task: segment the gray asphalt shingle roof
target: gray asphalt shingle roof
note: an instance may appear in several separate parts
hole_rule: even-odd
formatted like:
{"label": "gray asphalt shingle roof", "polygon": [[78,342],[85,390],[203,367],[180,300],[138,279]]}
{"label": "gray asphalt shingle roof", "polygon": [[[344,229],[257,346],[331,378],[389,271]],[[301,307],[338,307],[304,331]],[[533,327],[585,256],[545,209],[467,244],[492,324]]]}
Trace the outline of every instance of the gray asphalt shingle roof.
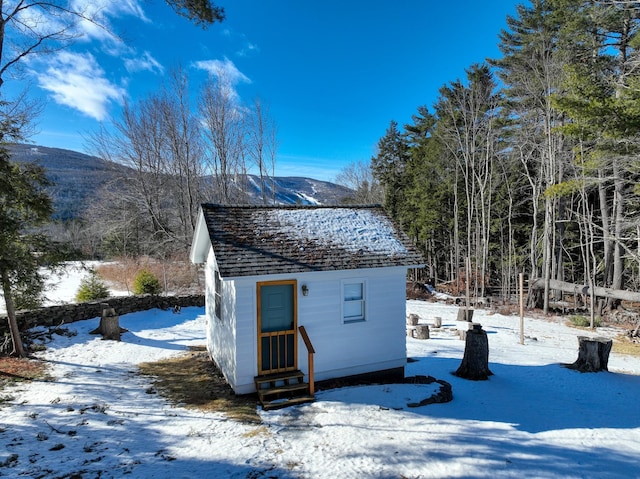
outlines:
{"label": "gray asphalt shingle roof", "polygon": [[415,267],[424,265],[424,260],[405,234],[396,226],[380,206],[235,206],[202,204],[202,212],[222,278],[271,274],[403,266]]}

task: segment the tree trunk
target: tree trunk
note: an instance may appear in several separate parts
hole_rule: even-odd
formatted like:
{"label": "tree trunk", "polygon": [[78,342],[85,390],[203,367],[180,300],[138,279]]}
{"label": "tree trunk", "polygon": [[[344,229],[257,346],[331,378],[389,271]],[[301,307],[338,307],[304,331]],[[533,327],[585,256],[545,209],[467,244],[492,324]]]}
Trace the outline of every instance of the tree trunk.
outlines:
{"label": "tree trunk", "polygon": [[19,328],[17,323],[15,307],[13,300],[8,272],[4,269],[0,272],[0,276],[6,305],[8,322],[10,332],[13,344],[13,350],[12,354],[21,357],[25,357],[25,353],[21,337]]}
{"label": "tree trunk", "polygon": [[459,307],[457,317],[457,321],[463,321],[472,322],[473,315],[474,309],[460,308]]}
{"label": "tree trunk", "polygon": [[[640,302],[640,292],[637,292],[625,290],[616,290],[608,288],[598,287],[594,287],[593,290],[595,297],[600,297],[617,299],[635,302]],[[549,285],[550,289],[557,289],[568,293],[590,295],[591,293],[591,288],[587,285],[583,285],[577,284],[554,280],[550,280]],[[531,283],[531,288],[535,290],[538,289],[545,289],[544,280],[539,278],[533,280]]]}
{"label": "tree trunk", "polygon": [[608,360],[612,345],[612,340],[607,338],[597,337],[599,338],[593,338],[582,336],[578,336],[579,346],[579,351],[578,358],[573,364],[566,366],[581,372],[589,372],[608,371]]}
{"label": "tree trunk", "polygon": [[106,307],[103,311],[100,321],[99,327],[89,333],[92,334],[102,334],[103,339],[120,341],[122,332],[127,332],[127,330],[119,326],[119,317],[111,307]]}
{"label": "tree trunk", "polygon": [[462,361],[457,371],[452,374],[459,377],[472,380],[487,380],[489,376],[494,374],[489,369],[488,362],[489,352],[488,339],[486,333],[479,324],[474,324],[473,329],[467,331],[465,342],[465,349]]}
{"label": "tree trunk", "polygon": [[430,326],[422,324],[424,325],[416,325],[415,328],[415,335],[416,339],[430,339],[430,334],[429,327]]}

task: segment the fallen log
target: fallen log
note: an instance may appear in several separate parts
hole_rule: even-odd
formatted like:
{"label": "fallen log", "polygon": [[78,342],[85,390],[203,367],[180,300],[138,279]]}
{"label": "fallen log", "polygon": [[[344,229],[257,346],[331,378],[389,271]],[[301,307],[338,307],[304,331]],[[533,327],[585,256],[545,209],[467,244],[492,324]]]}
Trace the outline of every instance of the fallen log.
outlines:
{"label": "fallen log", "polygon": [[[593,294],[597,297],[609,298],[635,302],[640,302],[640,292],[599,287],[593,287]],[[557,290],[568,293],[576,294],[591,295],[591,290],[588,285],[582,285],[556,280],[549,280],[549,288],[552,290]],[[535,290],[545,289],[544,280],[540,278],[531,280],[530,287]]]}

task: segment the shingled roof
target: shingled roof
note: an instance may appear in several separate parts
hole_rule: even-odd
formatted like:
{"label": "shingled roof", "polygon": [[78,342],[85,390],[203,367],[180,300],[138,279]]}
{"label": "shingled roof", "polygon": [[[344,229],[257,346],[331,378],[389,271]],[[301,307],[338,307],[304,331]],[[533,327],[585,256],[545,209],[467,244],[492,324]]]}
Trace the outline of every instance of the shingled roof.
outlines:
{"label": "shingled roof", "polygon": [[[205,227],[215,254],[222,278],[271,274],[402,266],[411,267],[422,267],[425,261],[408,239],[379,206],[351,206],[347,207],[327,206],[235,206],[202,204],[201,227]],[[204,252],[195,255],[192,249],[192,258],[205,259]],[[194,240],[194,248],[204,242]]]}

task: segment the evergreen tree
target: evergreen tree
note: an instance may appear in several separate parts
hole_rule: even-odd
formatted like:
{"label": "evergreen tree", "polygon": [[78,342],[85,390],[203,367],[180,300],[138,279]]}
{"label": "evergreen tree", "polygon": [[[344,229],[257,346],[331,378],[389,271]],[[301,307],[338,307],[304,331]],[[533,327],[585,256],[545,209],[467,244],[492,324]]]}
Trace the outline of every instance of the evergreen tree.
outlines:
{"label": "evergreen tree", "polygon": [[52,201],[43,189],[48,183],[43,169],[33,164],[18,165],[11,162],[9,153],[6,148],[0,146],[0,279],[5,300],[10,331],[13,343],[13,353],[21,357],[25,354],[15,314],[17,297],[24,297],[25,291],[32,297],[42,291],[43,279],[39,273],[39,268],[48,258],[46,252],[50,250],[47,240],[43,235],[37,233],[36,228],[48,221],[52,211]]}
{"label": "evergreen tree", "polygon": [[391,121],[384,136],[379,141],[377,147],[377,155],[371,158],[371,166],[375,179],[379,181],[384,190],[384,204],[385,208],[395,220],[400,219],[400,212],[402,207],[403,197],[403,191],[405,184],[405,171],[407,162],[409,158],[409,151],[407,141],[399,131],[397,122]]}

